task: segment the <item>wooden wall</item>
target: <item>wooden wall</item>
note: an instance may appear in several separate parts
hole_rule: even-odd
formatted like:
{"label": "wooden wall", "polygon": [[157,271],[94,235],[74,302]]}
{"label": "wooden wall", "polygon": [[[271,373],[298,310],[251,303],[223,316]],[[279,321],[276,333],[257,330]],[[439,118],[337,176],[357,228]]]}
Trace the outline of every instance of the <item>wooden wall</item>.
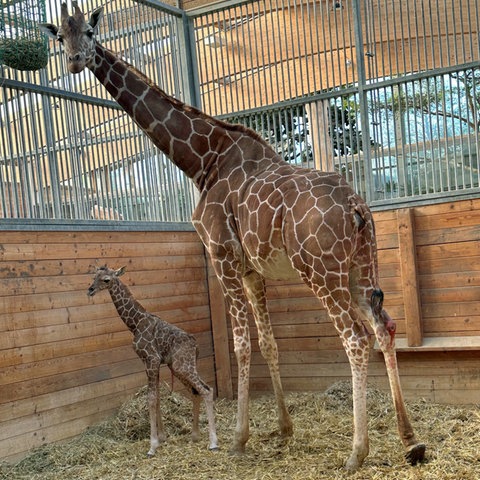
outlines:
{"label": "wooden wall", "polygon": [[[385,294],[385,307],[397,323],[397,341],[400,371],[405,392],[407,398],[425,398],[432,401],[450,403],[478,403],[480,390],[480,199],[375,213],[379,252],[379,270],[382,288]],[[324,310],[308,289],[300,283],[271,283],[268,287],[269,303],[274,331],[279,345],[282,378],[285,389],[292,391],[322,391],[337,380],[350,378],[350,369],[340,341]],[[267,366],[259,352],[256,329],[252,319],[253,357],[251,375],[251,389],[258,394],[272,391]],[[382,356],[376,349],[373,338],[369,369],[370,381],[382,388],[389,388]],[[229,328],[229,348],[233,387],[236,392],[237,371],[231,332]],[[420,324],[420,346],[408,346],[417,324]],[[410,225],[412,244],[406,243],[406,218],[412,220]],[[417,268],[404,268],[412,265],[407,258],[410,251]],[[419,308],[417,317],[412,317],[416,303]]]}
{"label": "wooden wall", "polygon": [[[195,334],[200,344],[199,370],[207,382],[216,386],[219,397],[235,396],[237,375],[231,334],[218,284],[207,266],[203,247],[195,232],[71,231],[37,231],[1,231],[0,239],[0,459],[13,459],[39,445],[68,438],[110,415],[118,405],[145,383],[143,367],[131,348],[131,335],[118,317],[108,294],[104,291],[91,299],[85,294],[91,281],[90,266],[94,263],[128,267],[125,279],[138,299],[151,311]],[[378,238],[381,285],[385,293],[385,306],[397,322],[400,371],[406,397],[449,403],[478,403],[480,390],[480,199],[375,213]],[[268,291],[273,326],[279,345],[283,383],[287,391],[322,391],[338,380],[350,378],[350,369],[338,336],[317,300],[302,283],[269,282]],[[252,323],[253,355],[251,377],[252,393],[257,395],[272,392],[267,367],[258,350],[256,329]],[[388,388],[383,360],[372,339],[370,380],[381,388]]]}
{"label": "wooden wall", "polygon": [[71,437],[107,417],[128,397],[147,383],[143,365],[131,348],[131,334],[118,316],[108,293],[101,292],[91,299],[86,294],[92,280],[91,265],[128,266],[123,278],[139,301],[149,310],[195,334],[200,346],[199,372],[210,385],[215,385],[213,355],[205,260],[202,246],[195,232],[101,232],[1,231],[0,239],[0,459],[12,459],[37,446]]}

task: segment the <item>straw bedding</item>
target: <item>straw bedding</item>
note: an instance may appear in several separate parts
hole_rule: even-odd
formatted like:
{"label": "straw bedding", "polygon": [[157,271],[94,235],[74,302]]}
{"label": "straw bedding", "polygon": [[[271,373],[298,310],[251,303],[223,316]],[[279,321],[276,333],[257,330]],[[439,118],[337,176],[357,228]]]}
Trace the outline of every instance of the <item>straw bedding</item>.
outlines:
{"label": "straw bedding", "polygon": [[135,397],[125,404],[114,418],[87,430],[84,434],[67,443],[42,447],[15,465],[0,465],[0,478],[37,480],[148,479],[202,480],[241,479],[275,480],[280,479],[304,480],[315,479],[388,480],[473,479],[480,478],[480,410],[476,407],[459,407],[435,405],[425,401],[407,404],[418,438],[427,443],[427,460],[422,464],[411,468],[403,459],[403,448],[397,435],[395,417],[390,396],[371,387],[368,394],[370,453],[361,469],[352,475],[341,468],[350,451],[352,431],[351,386],[349,382],[339,382],[324,393],[303,393],[289,394],[287,400],[294,423],[294,436],[286,442],[275,434],[277,417],[274,399],[268,396],[252,400],[250,438],[245,456],[232,456],[229,451],[235,424],[236,401],[216,401],[216,421],[221,451],[214,453],[207,450],[208,439],[206,421],[203,410],[201,419],[202,439],[197,444],[190,441],[191,401],[179,394],[169,392],[168,387],[162,386],[162,410],[168,441],[159,448],[154,459],[145,458],[149,445],[149,428],[145,389],[140,390]]}

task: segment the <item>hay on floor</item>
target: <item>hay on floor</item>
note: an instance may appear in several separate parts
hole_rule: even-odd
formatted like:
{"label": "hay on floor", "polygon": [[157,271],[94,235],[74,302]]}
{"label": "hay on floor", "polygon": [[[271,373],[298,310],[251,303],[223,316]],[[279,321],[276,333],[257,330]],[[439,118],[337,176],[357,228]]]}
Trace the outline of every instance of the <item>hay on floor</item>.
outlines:
{"label": "hay on floor", "polygon": [[289,478],[293,480],[324,479],[332,480],[348,478],[353,480],[390,479],[414,480],[427,479],[465,479],[480,478],[480,452],[479,448],[480,414],[478,407],[459,407],[435,405],[425,400],[407,404],[417,437],[427,444],[427,462],[415,467],[408,466],[403,458],[404,451],[397,434],[394,412],[390,396],[374,388],[368,390],[370,453],[361,469],[353,474],[346,473],[342,466],[350,451],[352,434],[351,387],[350,382],[339,382],[323,393],[297,393],[288,395],[287,403],[294,422],[294,436],[286,442],[276,434],[277,420],[276,407],[272,395],[251,400],[250,438],[245,456],[232,456],[229,452],[235,424],[236,401],[216,401],[216,422],[221,450],[215,454],[207,450],[208,438],[205,414],[202,410],[202,440],[197,443],[191,443],[191,402],[180,394],[170,393],[167,386],[162,387],[162,410],[168,441],[159,448],[154,459],[145,458],[149,445],[149,428],[145,389],[141,390],[108,421],[89,429],[82,435],[67,443],[42,447],[15,465],[3,464],[0,468],[0,478],[12,480],[76,480],[171,479],[259,479],[263,480]]}

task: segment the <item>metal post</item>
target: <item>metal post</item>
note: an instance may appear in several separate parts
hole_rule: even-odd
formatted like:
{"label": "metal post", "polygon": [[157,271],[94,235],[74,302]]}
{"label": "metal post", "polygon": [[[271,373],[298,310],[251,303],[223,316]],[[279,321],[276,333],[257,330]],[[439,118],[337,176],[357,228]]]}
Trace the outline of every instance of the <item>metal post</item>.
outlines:
{"label": "metal post", "polygon": [[[360,170],[364,172],[365,191],[360,193],[365,196],[365,200],[369,203],[374,199],[372,171],[372,164],[370,142],[370,130],[368,110],[368,97],[366,88],[367,84],[365,62],[365,58],[366,52],[364,50],[361,9],[360,2],[362,1],[367,2],[371,0],[352,0],[354,22],[358,79],[358,90],[360,111],[361,127],[363,143],[362,147],[363,153],[364,164]],[[371,55],[375,52],[367,52]],[[361,185],[361,179],[359,179],[359,185]]]}
{"label": "metal post", "polygon": [[[51,97],[44,94],[41,95],[42,103],[42,111],[44,116],[44,120],[46,135],[47,155],[50,174],[50,180],[52,192],[52,206],[53,216],[56,220],[62,218],[62,213],[61,208],[62,202],[62,198],[60,190],[60,180],[58,171],[56,142],[52,129],[53,127],[53,121],[51,101]],[[48,85],[48,80],[46,70],[42,69],[40,73],[41,80],[40,81],[41,85]],[[45,193],[45,197],[47,197],[47,190]],[[46,185],[46,190],[48,187],[47,182]]]}
{"label": "metal post", "polygon": [[179,64],[182,71],[183,84],[184,88],[184,101],[190,105],[198,108],[202,108],[199,82],[198,71],[198,62],[196,52],[194,25],[193,19],[184,12],[181,17],[177,17],[179,36]]}

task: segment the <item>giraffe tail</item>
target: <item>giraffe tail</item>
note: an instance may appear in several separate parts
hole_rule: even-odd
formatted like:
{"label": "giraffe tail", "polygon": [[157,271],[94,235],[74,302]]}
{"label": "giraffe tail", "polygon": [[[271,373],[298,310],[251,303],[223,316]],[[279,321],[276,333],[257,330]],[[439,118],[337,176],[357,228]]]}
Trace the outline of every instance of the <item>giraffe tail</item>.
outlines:
{"label": "giraffe tail", "polygon": [[384,295],[381,289],[377,289],[373,291],[371,298],[371,304],[372,312],[374,316],[376,322],[383,325],[387,331],[390,336],[390,346],[393,346],[396,330],[396,324],[388,314],[383,308],[383,303]]}

